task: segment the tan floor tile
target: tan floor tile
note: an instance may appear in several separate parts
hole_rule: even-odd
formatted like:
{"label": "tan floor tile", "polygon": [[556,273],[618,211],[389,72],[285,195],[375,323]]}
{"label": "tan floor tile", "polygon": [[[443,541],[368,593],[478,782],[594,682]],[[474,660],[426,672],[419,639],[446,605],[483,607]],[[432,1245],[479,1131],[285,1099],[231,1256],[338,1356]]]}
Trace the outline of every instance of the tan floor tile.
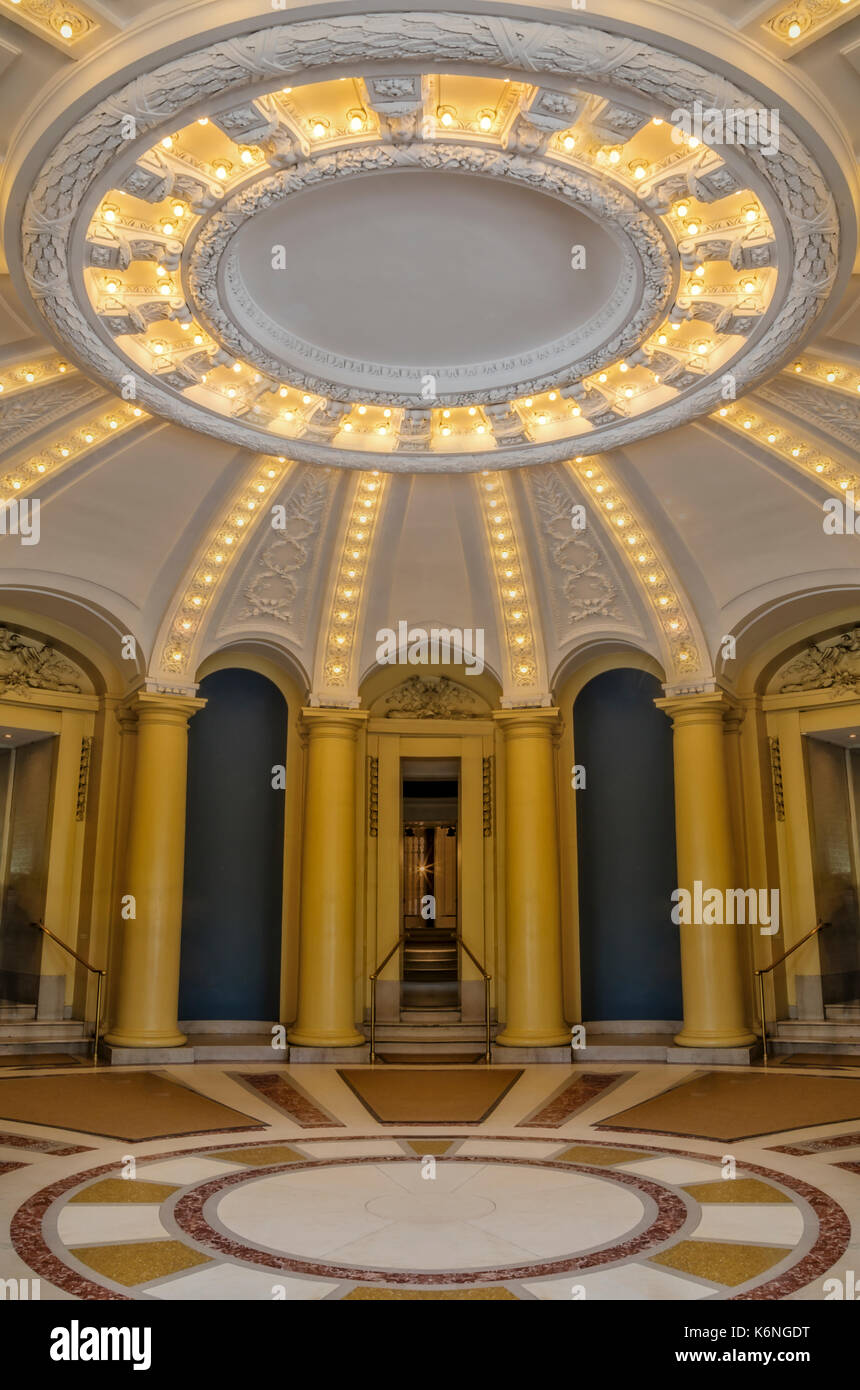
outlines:
{"label": "tan floor tile", "polygon": [[174,1185],[155,1183],[143,1180],[118,1178],[98,1181],[72,1197],[70,1203],[90,1203],[103,1204],[126,1203],[161,1203],[179,1189]]}
{"label": "tan floor tile", "polygon": [[790,1196],[762,1180],[749,1179],[719,1180],[685,1186],[684,1191],[701,1203],[724,1203],[728,1204],[747,1203],[755,1204],[772,1203],[790,1204],[792,1200]]}
{"label": "tan floor tile", "polygon": [[652,1257],[652,1262],[722,1284],[736,1286],[762,1274],[784,1258],[787,1253],[785,1247],[771,1247],[728,1242],[686,1240]]}
{"label": "tan floor tile", "polygon": [[210,1263],[210,1258],[176,1240],[154,1241],[74,1248],[72,1252],[77,1259],[98,1273],[127,1287],[152,1280],[202,1264]]}

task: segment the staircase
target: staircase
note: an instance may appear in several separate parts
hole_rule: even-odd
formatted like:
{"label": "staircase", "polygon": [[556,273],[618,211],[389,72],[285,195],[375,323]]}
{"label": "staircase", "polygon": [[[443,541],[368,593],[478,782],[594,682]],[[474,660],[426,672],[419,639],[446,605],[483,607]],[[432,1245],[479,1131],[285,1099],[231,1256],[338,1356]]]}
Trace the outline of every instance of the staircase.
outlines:
{"label": "staircase", "polygon": [[[376,1023],[376,1054],[378,1060],[393,1063],[428,1064],[458,1064],[484,1061],[486,1046],[486,1031],[483,1021],[463,1021],[460,1009],[432,1009],[402,1008],[399,1022]],[[491,1026],[491,1038],[500,1028],[494,1022]],[[369,1036],[369,1025],[364,1025],[363,1031]]]}
{"label": "staircase", "polygon": [[91,1031],[83,1021],[36,1019],[36,1006],[0,999],[0,1056],[19,1056],[51,1054],[88,1055],[91,1050]]}
{"label": "staircase", "polygon": [[785,1056],[794,1053],[821,1053],[824,1060],[827,1055],[857,1055],[860,1061],[860,1000],[853,1000],[825,1006],[825,1018],[821,1020],[808,1020],[786,1019],[777,1021],[769,1038],[770,1047],[774,1053]]}

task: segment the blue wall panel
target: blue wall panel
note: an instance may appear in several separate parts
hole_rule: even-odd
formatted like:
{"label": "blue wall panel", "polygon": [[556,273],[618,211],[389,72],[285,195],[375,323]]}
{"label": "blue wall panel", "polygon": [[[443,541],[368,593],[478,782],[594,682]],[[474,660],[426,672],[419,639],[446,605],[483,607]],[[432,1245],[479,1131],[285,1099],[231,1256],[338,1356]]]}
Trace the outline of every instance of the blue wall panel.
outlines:
{"label": "blue wall panel", "polygon": [[198,692],[209,703],[190,720],[186,843],[179,1014],[182,1020],[278,1020],[281,939],[284,792],[272,789],[272,766],[285,763],[287,712],[285,701],[275,686],[256,672],[230,668],[205,677]]}
{"label": "blue wall panel", "polygon": [[575,761],[586,768],[586,788],[570,793],[576,797],[583,1019],[681,1019],[679,928],[671,922],[671,891],[677,886],[671,722],[652,702],[664,692],[655,677],[637,670],[621,669],[599,674],[582,689],[574,705]]}

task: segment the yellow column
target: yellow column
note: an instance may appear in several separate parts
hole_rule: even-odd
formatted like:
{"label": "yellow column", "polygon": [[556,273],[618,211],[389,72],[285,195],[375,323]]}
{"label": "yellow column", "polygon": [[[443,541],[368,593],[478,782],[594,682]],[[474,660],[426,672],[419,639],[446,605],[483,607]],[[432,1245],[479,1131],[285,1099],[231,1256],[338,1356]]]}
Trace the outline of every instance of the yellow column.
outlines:
{"label": "yellow column", "polygon": [[[721,892],[745,886],[736,882],[723,719],[731,705],[719,692],[713,694],[656,700],[673,721],[675,804],[678,886],[693,894],[696,881],[702,884],[702,894],[713,888]],[[730,1047],[751,1044],[756,1038],[747,1026],[737,925],[680,925],[684,1025],[674,1041],[682,1047]]]}
{"label": "yellow column", "polygon": [[185,1041],[177,1020],[184,863],[188,719],[206,703],[202,700],[140,692],[131,706],[137,711],[137,749],[124,873],[119,882],[120,895],[127,902],[131,894],[135,917],[121,917],[122,939],[114,1024],[105,1039],[117,1047],[161,1047],[182,1045]]}
{"label": "yellow column", "polygon": [[506,958],[506,1027],[496,1040],[501,1045],[524,1047],[558,1046],[569,1043],[570,1035],[563,1016],[558,834],[553,749],[553,736],[558,725],[559,711],[547,707],[493,714],[505,732]]}
{"label": "yellow column", "polygon": [[367,712],[343,709],[308,708],[301,713],[309,735],[303,844],[298,1016],[288,1038],[293,1045],[319,1048],[357,1046],[366,1042],[355,1026],[356,794],[356,736]]}

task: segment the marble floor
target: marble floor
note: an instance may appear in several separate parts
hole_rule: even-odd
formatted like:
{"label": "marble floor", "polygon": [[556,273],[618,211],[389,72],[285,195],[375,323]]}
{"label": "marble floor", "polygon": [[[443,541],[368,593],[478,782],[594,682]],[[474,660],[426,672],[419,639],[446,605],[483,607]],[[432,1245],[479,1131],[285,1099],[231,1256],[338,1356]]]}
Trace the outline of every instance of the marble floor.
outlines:
{"label": "marble floor", "polygon": [[380,1124],[334,1066],[233,1064],[175,1068],[183,1085],[250,1118],[249,1129],[134,1142],[0,1118],[0,1278],[38,1279],[40,1299],[224,1300],[438,1298],[652,1300],[822,1300],[826,1282],[860,1270],[860,1118],[729,1142],[612,1130],[606,1120],[696,1075],[696,1067],[606,1064],[526,1067],[480,1123]]}

